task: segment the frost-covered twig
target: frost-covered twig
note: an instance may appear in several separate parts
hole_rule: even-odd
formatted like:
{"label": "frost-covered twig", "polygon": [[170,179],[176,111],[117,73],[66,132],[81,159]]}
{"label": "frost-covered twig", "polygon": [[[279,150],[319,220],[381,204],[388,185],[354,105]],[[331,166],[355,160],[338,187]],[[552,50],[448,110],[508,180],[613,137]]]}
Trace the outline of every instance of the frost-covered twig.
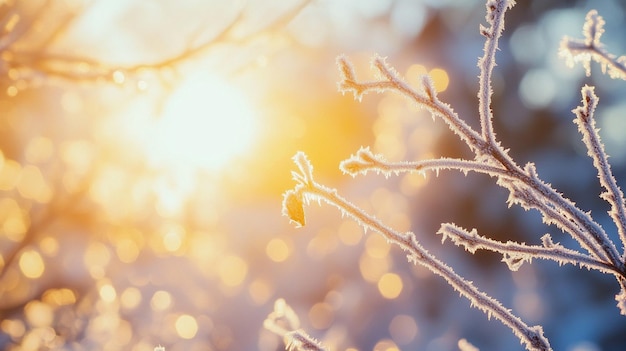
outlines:
{"label": "frost-covered twig", "polygon": [[491,77],[493,69],[495,65],[495,55],[498,48],[498,41],[504,29],[504,16],[506,11],[514,5],[514,0],[504,1],[489,0],[486,4],[487,12],[486,19],[490,27],[480,26],[480,31],[482,35],[486,37],[484,48],[484,56],[479,60],[478,65],[480,69],[478,98],[479,96],[479,111],[481,122],[481,130],[483,139],[488,140],[492,145],[496,144],[492,121],[493,115],[491,108],[491,98],[493,91],[491,84]]}
{"label": "frost-covered twig", "polygon": [[594,111],[598,103],[598,98],[594,91],[594,87],[585,85],[581,90],[582,98],[582,105],[572,111],[576,116],[575,122],[578,126],[579,130],[583,136],[583,141],[587,148],[589,156],[593,159],[593,163],[598,172],[598,176],[602,185],[607,191],[599,195],[611,205],[610,215],[617,226],[619,235],[622,243],[626,245],[626,212],[624,195],[617,183],[612,173],[608,158],[595,125]]}
{"label": "frost-covered twig", "polygon": [[274,311],[270,313],[264,322],[264,327],[268,330],[283,338],[288,351],[326,351],[326,349],[316,340],[301,329],[299,320],[297,316],[290,306],[282,299],[277,299],[274,305]]}
{"label": "frost-covered twig", "polygon": [[515,316],[498,301],[479,290],[469,281],[461,277],[450,267],[428,252],[417,240],[413,233],[401,233],[386,225],[376,218],[351,203],[342,197],[334,190],[317,183],[312,177],[312,166],[304,154],[300,152],[294,156],[294,161],[300,169],[300,173],[294,173],[294,179],[298,183],[295,188],[286,192],[283,201],[284,214],[297,224],[302,225],[301,217],[304,213],[303,205],[312,200],[321,200],[336,207],[345,215],[353,219],[365,229],[370,229],[383,235],[386,239],[402,248],[407,254],[409,261],[421,264],[446,280],[453,288],[470,301],[472,306],[478,308],[489,316],[493,316],[511,329],[528,350],[552,350],[548,341],[544,336],[542,328],[538,326],[531,327],[524,323],[519,317]]}
{"label": "frost-covered twig", "polygon": [[352,92],[356,99],[361,99],[363,95],[371,91],[379,92],[392,91],[399,93],[406,97],[411,101],[428,110],[432,115],[442,118],[452,131],[457,134],[473,149],[481,148],[482,140],[479,134],[475,131],[463,120],[453,110],[449,105],[440,101],[437,96],[432,80],[429,76],[425,75],[421,76],[421,84],[418,91],[400,78],[397,72],[386,63],[385,59],[379,56],[374,56],[371,63],[372,67],[378,71],[380,80],[362,82],[357,80],[353,67],[346,57],[342,55],[338,57],[337,62],[342,77],[339,83],[339,90],[344,93],[347,92]]}
{"label": "frost-covered twig", "polygon": [[573,67],[575,63],[582,62],[588,77],[591,73],[591,60],[598,62],[601,66],[603,73],[607,72],[611,78],[626,80],[626,56],[617,56],[608,52],[604,47],[600,40],[601,36],[604,32],[604,27],[605,21],[596,10],[591,10],[587,13],[583,30],[584,39],[575,39],[568,37],[563,38],[560,46],[559,55],[565,58],[568,66]]}
{"label": "frost-covered twig", "polygon": [[453,224],[449,223],[443,223],[437,234],[442,234],[442,244],[448,237],[457,245],[463,246],[466,250],[472,253],[479,249],[492,251],[503,255],[502,261],[506,263],[511,271],[516,271],[525,262],[529,262],[534,258],[550,260],[554,261],[560,264],[570,264],[597,270],[605,273],[619,275],[620,273],[615,267],[605,262],[596,259],[588,255],[566,248],[559,244],[555,244],[552,240],[550,235],[546,234],[541,238],[542,242],[542,246],[536,245],[530,245],[509,241],[505,243],[479,235],[475,229],[468,231]]}
{"label": "frost-covered twig", "polygon": [[381,173],[387,176],[404,172],[418,172],[423,173],[427,171],[433,171],[437,173],[442,170],[458,170],[466,174],[470,172],[484,173],[496,177],[514,177],[505,169],[481,162],[470,160],[447,158],[431,159],[412,162],[389,162],[385,160],[383,156],[373,154],[369,148],[360,148],[356,154],[341,162],[340,169],[345,173],[354,177],[360,174],[365,174],[370,171]]}
{"label": "frost-covered twig", "polygon": [[10,80],[29,82],[44,77],[48,79],[59,79],[63,81],[92,83],[111,82],[118,84],[127,83],[129,77],[140,77],[146,72],[158,73],[170,69],[177,70],[179,66],[213,50],[220,44],[229,43],[240,45],[249,44],[263,36],[277,32],[292,20],[309,4],[312,0],[301,0],[289,9],[281,13],[264,27],[242,34],[236,33],[245,19],[245,8],[241,7],[228,23],[212,37],[199,43],[195,43],[192,37],[186,48],[177,54],[151,62],[144,62],[127,65],[109,63],[84,55],[61,53],[54,49],[55,39],[68,30],[80,16],[74,13],[54,27],[39,31],[48,36],[41,44],[32,49],[22,43],[27,34],[44,25],[48,25],[49,19],[44,17],[52,12],[53,1],[44,1],[30,18],[21,13],[22,9],[19,2],[10,1],[0,3],[0,6],[6,7],[4,15],[0,14],[0,36],[0,51],[4,54],[0,60],[0,75],[6,75]]}

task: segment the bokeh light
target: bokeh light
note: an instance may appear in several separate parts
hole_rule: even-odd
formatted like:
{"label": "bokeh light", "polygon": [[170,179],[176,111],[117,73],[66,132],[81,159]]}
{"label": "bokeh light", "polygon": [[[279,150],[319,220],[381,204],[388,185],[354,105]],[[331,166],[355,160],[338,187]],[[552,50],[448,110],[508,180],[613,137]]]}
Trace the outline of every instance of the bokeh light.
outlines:
{"label": "bokeh light", "polygon": [[388,299],[394,299],[398,297],[402,291],[403,287],[403,283],[401,277],[394,273],[385,273],[379,280],[377,285],[380,293],[384,297]]}
{"label": "bokeh light", "polygon": [[41,256],[37,251],[33,250],[29,250],[23,252],[20,257],[19,261],[19,265],[21,270],[25,277],[32,279],[36,279],[42,276],[45,270],[45,266],[43,260]]}
{"label": "bokeh light", "polygon": [[392,320],[389,325],[389,331],[392,338],[397,344],[404,345],[411,343],[418,335],[419,330],[416,323],[414,318],[409,315],[396,315]]}
{"label": "bokeh light", "polygon": [[181,338],[186,339],[192,339],[196,334],[198,330],[198,324],[195,318],[191,315],[183,314],[176,319],[175,325],[176,331]]}

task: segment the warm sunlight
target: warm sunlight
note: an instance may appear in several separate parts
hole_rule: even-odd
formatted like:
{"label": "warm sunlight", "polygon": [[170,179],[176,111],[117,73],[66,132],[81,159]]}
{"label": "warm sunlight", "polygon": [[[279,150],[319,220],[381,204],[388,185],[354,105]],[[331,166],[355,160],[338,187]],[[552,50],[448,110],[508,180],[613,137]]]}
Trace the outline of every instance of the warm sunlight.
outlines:
{"label": "warm sunlight", "polygon": [[150,139],[145,141],[146,156],[153,165],[160,167],[174,167],[178,169],[216,171],[234,158],[249,150],[255,137],[257,117],[253,108],[242,92],[221,77],[207,73],[195,73],[180,84],[167,99],[163,107],[162,113],[153,126]]}

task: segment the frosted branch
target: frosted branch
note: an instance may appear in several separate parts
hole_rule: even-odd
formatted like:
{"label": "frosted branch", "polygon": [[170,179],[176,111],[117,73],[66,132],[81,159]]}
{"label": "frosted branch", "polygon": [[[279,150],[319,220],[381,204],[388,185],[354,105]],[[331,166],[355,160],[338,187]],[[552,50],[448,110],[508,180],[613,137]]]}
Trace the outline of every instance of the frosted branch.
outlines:
{"label": "frosted branch", "polygon": [[565,198],[550,186],[539,179],[533,164],[528,164],[525,168],[525,174],[520,176],[520,182],[508,184],[499,179],[498,184],[508,187],[511,193],[508,203],[518,203],[525,209],[534,208],[541,212],[543,220],[546,224],[553,224],[570,234],[579,244],[597,258],[619,266],[619,255],[615,247],[602,227],[591,218],[590,214],[582,211],[570,200]]}
{"label": "frosted branch", "polygon": [[626,279],[622,278],[620,281],[620,291],[615,297],[615,298],[617,302],[617,306],[620,311],[620,314],[626,316]]}
{"label": "frosted branch", "polygon": [[483,139],[488,140],[492,146],[496,144],[492,121],[493,117],[491,106],[491,97],[493,92],[492,85],[492,73],[493,69],[496,64],[495,55],[498,48],[498,41],[504,29],[504,17],[506,10],[510,8],[514,5],[514,1],[504,0],[489,0],[486,4],[487,11],[486,18],[489,27],[480,26],[480,31],[482,35],[486,37],[484,48],[484,56],[477,62],[480,69],[480,76],[478,97],[479,99],[479,111],[481,123],[481,130]]}
{"label": "frosted branch", "polygon": [[593,159],[593,163],[598,172],[598,176],[601,184],[606,191],[600,195],[604,199],[611,205],[610,215],[617,227],[621,241],[626,245],[626,212],[624,195],[617,183],[610,166],[606,152],[600,138],[599,131],[595,125],[594,111],[598,103],[598,98],[595,94],[594,87],[585,85],[581,90],[582,98],[582,105],[571,111],[577,116],[574,120],[577,125],[580,132],[583,136],[582,139],[586,146],[588,151],[588,155]]}
{"label": "frosted branch", "polygon": [[608,73],[611,78],[626,80],[626,56],[617,56],[608,52],[604,47],[600,40],[601,36],[604,32],[604,27],[605,21],[596,10],[590,10],[586,16],[583,32],[584,39],[575,39],[568,37],[564,37],[560,45],[559,56],[565,58],[566,63],[569,67],[573,67],[576,63],[581,62],[586,71],[586,75],[590,77],[591,71],[591,60],[595,61],[601,65],[602,73]]}
{"label": "frosted branch", "polygon": [[299,328],[300,324],[298,317],[289,305],[283,299],[279,299],[275,302],[274,311],[270,313],[264,322],[264,327],[268,330],[284,339],[287,351],[326,351],[326,349],[315,339]]}
{"label": "frosted branch", "polygon": [[615,267],[605,262],[595,259],[588,255],[563,247],[562,245],[553,243],[551,237],[547,234],[542,237],[542,246],[534,245],[530,245],[509,241],[505,243],[479,235],[475,229],[468,231],[453,224],[447,223],[443,223],[438,233],[442,235],[442,242],[449,238],[458,246],[462,246],[472,254],[477,250],[488,250],[494,252],[503,254],[503,262],[507,263],[510,270],[515,271],[525,262],[530,262],[535,258],[556,261],[559,265],[566,264],[577,265],[607,273],[618,275],[620,274]]}
{"label": "frosted branch", "polygon": [[387,162],[382,155],[374,155],[369,148],[360,148],[356,154],[341,162],[340,169],[345,173],[354,176],[372,171],[388,176],[392,173],[396,174],[408,172],[412,172],[423,173],[427,171],[433,171],[437,173],[442,170],[457,170],[466,174],[470,172],[484,173],[494,177],[514,179],[514,175],[507,170],[487,163],[470,160],[447,158],[431,159],[412,162]]}
{"label": "frosted branch", "polygon": [[[528,350],[551,350],[548,340],[543,336],[543,329],[539,326],[528,327],[519,317],[515,316],[498,301],[479,290],[469,281],[461,277],[450,267],[428,252],[417,240],[413,233],[401,233],[389,227],[373,216],[368,214],[339,195],[336,190],[328,188],[313,181],[306,187],[302,187],[293,193],[298,193],[305,198],[316,198],[338,208],[342,214],[352,218],[365,229],[370,229],[379,233],[388,240],[402,248],[406,252],[410,261],[421,264],[446,280],[453,288],[470,301],[471,305],[481,310],[489,316],[493,316],[509,327],[524,344]],[[301,187],[301,183],[295,187]],[[306,158],[300,157],[301,160]]]}
{"label": "frosted branch", "polygon": [[398,73],[386,63],[384,57],[374,56],[371,63],[373,68],[379,73],[379,79],[372,81],[359,81],[355,74],[353,66],[344,55],[337,57],[337,63],[341,75],[341,79],[338,85],[340,92],[344,93],[349,92],[353,93],[356,99],[361,100],[363,95],[372,91],[380,93],[388,91],[393,91],[401,94],[417,105],[429,111],[432,115],[442,118],[451,130],[456,134],[473,150],[483,148],[485,143],[481,136],[456,114],[449,105],[440,101],[437,96],[432,80],[429,76],[422,76],[420,80],[421,84],[419,89],[415,89],[399,77]]}

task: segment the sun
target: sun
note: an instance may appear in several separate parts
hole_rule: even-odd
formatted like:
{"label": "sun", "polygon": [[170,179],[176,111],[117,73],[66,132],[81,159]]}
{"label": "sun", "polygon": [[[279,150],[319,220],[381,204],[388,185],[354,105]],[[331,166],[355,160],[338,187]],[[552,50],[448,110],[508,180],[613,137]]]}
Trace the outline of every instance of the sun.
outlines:
{"label": "sun", "polygon": [[195,73],[182,81],[165,102],[160,116],[156,119],[151,127],[150,139],[145,140],[144,149],[149,162],[156,167],[173,167],[179,169],[196,170],[216,172],[223,168],[231,161],[251,149],[256,135],[258,117],[252,105],[244,93],[222,77],[208,73]]}
{"label": "sun", "polygon": [[[179,80],[166,97],[157,92],[139,98],[118,116],[110,121],[100,131],[111,145],[116,154],[128,149],[129,155],[139,156],[146,168],[152,188],[157,195],[157,210],[163,215],[178,215],[186,199],[193,197],[200,180],[206,187],[207,179],[215,180],[234,175],[231,169],[241,169],[236,162],[247,162],[260,137],[260,113],[244,90],[224,77],[205,71],[195,70]],[[128,160],[122,153],[121,160]],[[155,104],[161,104],[158,109]]]}

